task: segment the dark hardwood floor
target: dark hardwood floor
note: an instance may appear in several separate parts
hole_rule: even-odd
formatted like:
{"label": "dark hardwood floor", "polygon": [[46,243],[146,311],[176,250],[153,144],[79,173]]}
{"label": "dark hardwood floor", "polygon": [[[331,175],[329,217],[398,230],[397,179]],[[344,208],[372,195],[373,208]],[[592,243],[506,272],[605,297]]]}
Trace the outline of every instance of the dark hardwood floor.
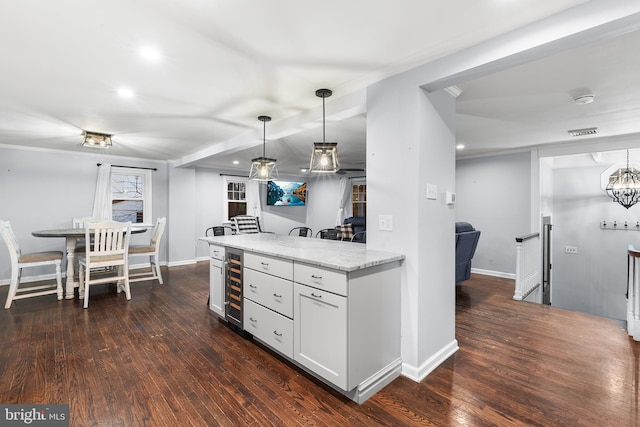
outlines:
{"label": "dark hardwood floor", "polygon": [[[87,311],[78,300],[57,302],[54,295],[17,301],[9,310],[0,310],[0,403],[70,403],[71,426],[215,426],[276,425],[359,426],[639,426],[640,343],[633,342],[621,328],[609,320],[550,307],[512,301],[513,281],[477,275],[457,288],[456,335],[461,349],[420,383],[401,377],[363,404],[357,405],[266,349],[234,333],[207,310],[208,262],[195,265],[163,269],[166,285],[144,282],[133,284],[131,302],[106,287],[94,286]],[[0,287],[0,302],[6,298],[7,286]]]}

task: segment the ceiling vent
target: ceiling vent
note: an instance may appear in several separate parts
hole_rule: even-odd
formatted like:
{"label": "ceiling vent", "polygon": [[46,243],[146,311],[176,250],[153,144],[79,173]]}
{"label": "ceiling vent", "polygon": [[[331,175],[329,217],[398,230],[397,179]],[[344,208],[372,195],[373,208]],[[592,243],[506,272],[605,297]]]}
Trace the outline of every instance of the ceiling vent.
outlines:
{"label": "ceiling vent", "polygon": [[593,135],[598,133],[598,128],[594,127],[590,128],[572,130],[569,130],[568,133],[573,136],[576,137],[578,136]]}

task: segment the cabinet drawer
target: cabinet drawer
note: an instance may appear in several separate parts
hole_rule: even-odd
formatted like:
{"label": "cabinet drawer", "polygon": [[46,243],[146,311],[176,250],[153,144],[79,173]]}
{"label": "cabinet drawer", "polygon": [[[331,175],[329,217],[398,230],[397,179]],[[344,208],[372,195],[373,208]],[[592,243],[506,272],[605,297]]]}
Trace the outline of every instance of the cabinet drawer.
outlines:
{"label": "cabinet drawer", "polygon": [[293,285],[291,280],[287,280],[266,274],[250,269],[245,269],[243,288],[245,298],[248,298],[255,302],[291,318],[293,317]]}
{"label": "cabinet drawer", "polygon": [[244,303],[244,329],[258,339],[289,358],[293,359],[293,321],[270,310],[250,300],[245,298]]}
{"label": "cabinet drawer", "polygon": [[217,259],[219,260],[223,260],[225,255],[225,248],[221,246],[213,245],[209,244],[210,250],[210,254],[211,258]]}
{"label": "cabinet drawer", "polygon": [[347,296],[347,273],[306,264],[296,263],[294,265],[294,281],[296,282],[341,295]]}
{"label": "cabinet drawer", "polygon": [[292,261],[280,259],[263,255],[259,255],[245,251],[244,258],[244,266],[251,269],[259,271],[286,279],[291,280],[293,279],[293,263]]}

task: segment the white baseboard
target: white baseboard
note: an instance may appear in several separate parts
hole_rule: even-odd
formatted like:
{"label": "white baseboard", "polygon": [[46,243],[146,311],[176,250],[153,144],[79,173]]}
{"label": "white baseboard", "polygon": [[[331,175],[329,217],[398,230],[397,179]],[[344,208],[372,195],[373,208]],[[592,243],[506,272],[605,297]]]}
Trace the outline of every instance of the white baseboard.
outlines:
{"label": "white baseboard", "polygon": [[420,382],[430,373],[458,350],[458,343],[455,339],[445,346],[424,362],[421,366],[417,367],[403,363],[402,368],[402,375],[416,382]]}
{"label": "white baseboard", "polygon": [[195,259],[190,259],[192,260],[186,260],[171,262],[167,264],[168,267],[181,266],[185,265],[189,265],[196,264],[197,263]]}
{"label": "white baseboard", "polygon": [[480,274],[485,275],[496,277],[505,278],[515,280],[516,276],[515,273],[510,273],[494,271],[481,269],[477,269],[472,267],[471,270],[472,273]]}

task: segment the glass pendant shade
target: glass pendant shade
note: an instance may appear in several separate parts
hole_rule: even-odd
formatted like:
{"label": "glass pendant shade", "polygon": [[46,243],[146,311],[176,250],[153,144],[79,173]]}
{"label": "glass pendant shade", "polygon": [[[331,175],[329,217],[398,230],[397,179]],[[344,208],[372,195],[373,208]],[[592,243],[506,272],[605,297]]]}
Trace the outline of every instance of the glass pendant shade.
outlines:
{"label": "glass pendant shade", "polygon": [[339,169],[337,147],[337,143],[316,142],[313,146],[310,167],[310,172],[323,173],[334,173]]}
{"label": "glass pendant shade", "polygon": [[263,155],[260,157],[252,159],[251,168],[249,174],[249,179],[260,181],[265,183],[268,181],[278,179],[278,173],[276,165],[276,159],[268,158],[265,156],[266,134],[266,122],[271,120],[271,117],[267,116],[259,116],[258,119],[263,122]]}
{"label": "glass pendant shade", "polygon": [[636,204],[640,199],[640,182],[639,175],[640,171],[629,166],[629,153],[627,149],[627,168],[620,168],[609,177],[609,182],[606,188],[607,194],[616,202],[628,209],[630,207]]}
{"label": "glass pendant shade", "polygon": [[332,91],[328,89],[318,89],[316,92],[316,96],[323,98],[323,142],[315,142],[313,146],[310,164],[310,172],[315,173],[334,173],[339,170],[337,147],[337,143],[329,143],[325,142],[325,98],[332,96]]}
{"label": "glass pendant shade", "polygon": [[272,159],[264,157],[261,157],[252,159],[252,163],[249,178],[253,180],[265,181],[274,180],[278,178],[278,172],[276,166],[276,159]]}

